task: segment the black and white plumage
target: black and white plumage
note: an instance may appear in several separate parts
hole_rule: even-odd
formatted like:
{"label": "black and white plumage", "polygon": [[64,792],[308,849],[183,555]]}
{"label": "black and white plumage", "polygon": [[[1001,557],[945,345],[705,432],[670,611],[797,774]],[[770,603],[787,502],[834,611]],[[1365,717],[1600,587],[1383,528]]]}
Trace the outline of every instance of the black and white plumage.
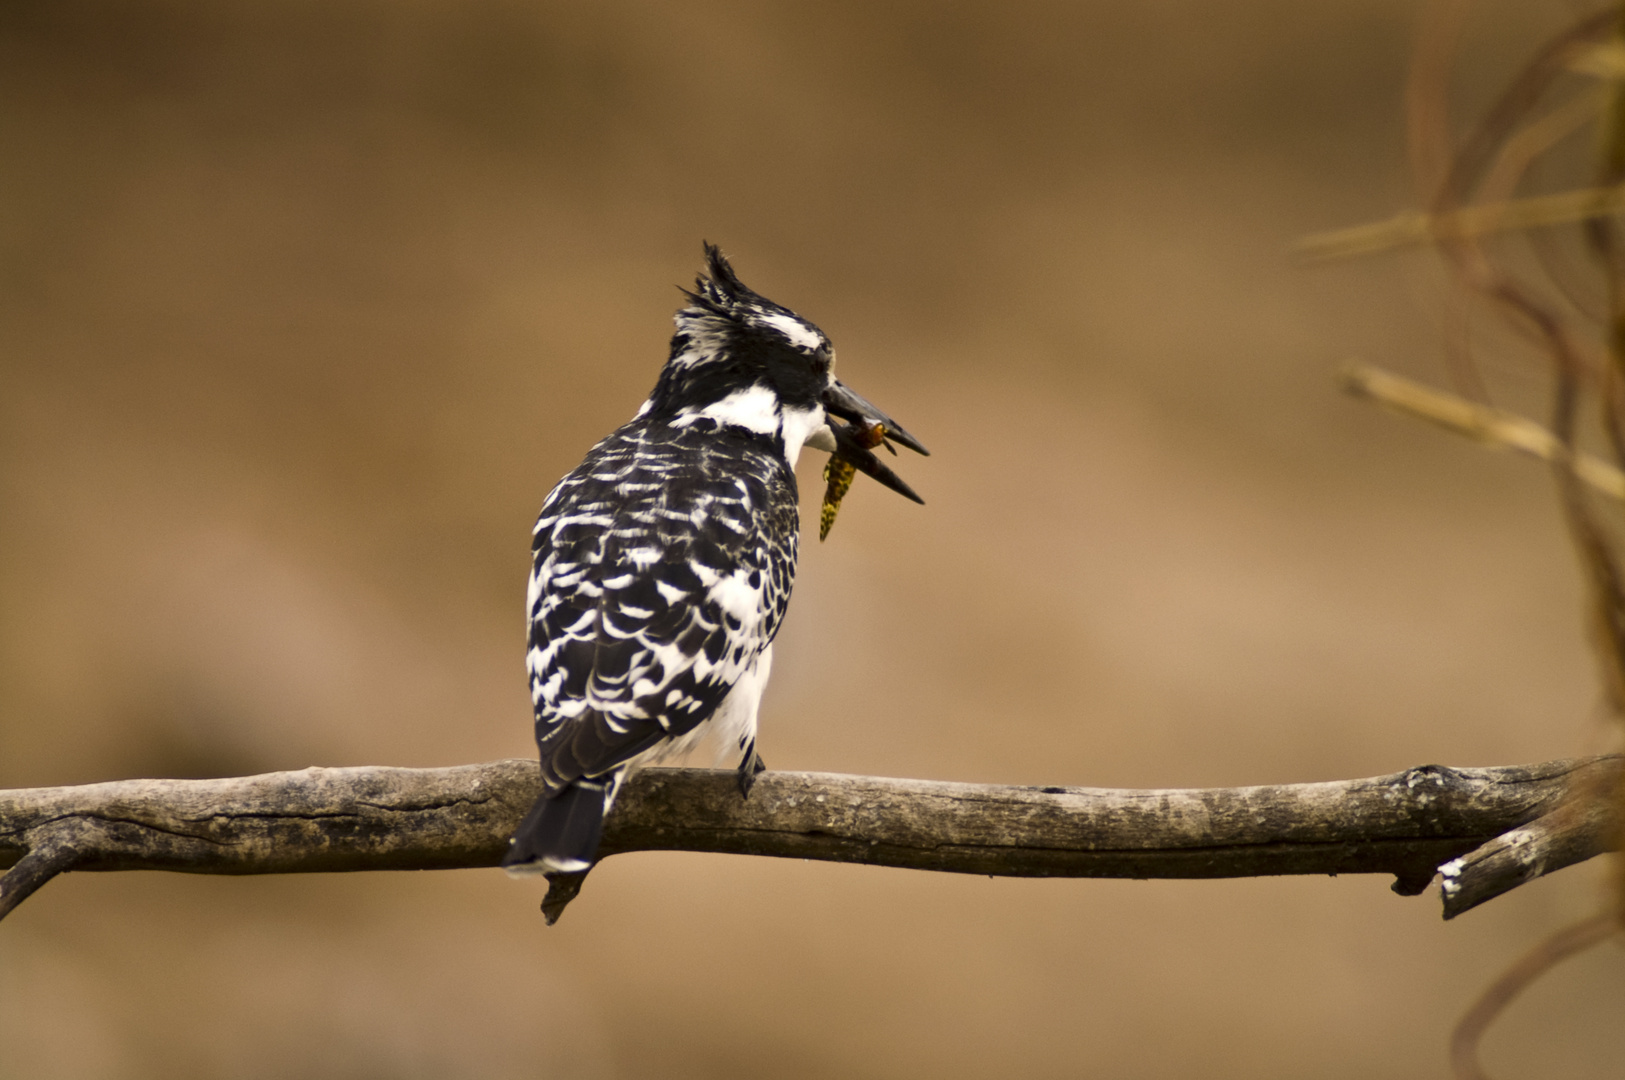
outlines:
{"label": "black and white plumage", "polygon": [[534,530],[527,661],[545,791],[512,839],[504,866],[516,872],[580,873],[594,863],[606,813],[631,770],[684,752],[708,733],[739,749],[742,794],[762,767],[755,750],[757,711],[795,576],[799,521],[794,463],[805,445],[843,454],[859,468],[918,502],[919,497],[852,437],[860,424],[919,452],[925,449],[884,414],[834,379],[832,344],[815,325],[744,287],[718,249],[706,244],[707,270],[676,317],[671,351],[654,391],[631,421],[604,439],[548,495]]}

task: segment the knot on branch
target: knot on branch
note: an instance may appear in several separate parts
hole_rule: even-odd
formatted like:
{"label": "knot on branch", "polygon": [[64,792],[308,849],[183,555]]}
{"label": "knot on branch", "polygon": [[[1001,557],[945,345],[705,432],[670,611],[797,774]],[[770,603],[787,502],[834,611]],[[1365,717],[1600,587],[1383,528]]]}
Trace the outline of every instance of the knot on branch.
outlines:
{"label": "knot on branch", "polygon": [[1459,770],[1436,764],[1428,764],[1410,768],[1397,776],[1398,783],[1412,796],[1424,798],[1431,792],[1442,793],[1466,788],[1469,782],[1466,774]]}

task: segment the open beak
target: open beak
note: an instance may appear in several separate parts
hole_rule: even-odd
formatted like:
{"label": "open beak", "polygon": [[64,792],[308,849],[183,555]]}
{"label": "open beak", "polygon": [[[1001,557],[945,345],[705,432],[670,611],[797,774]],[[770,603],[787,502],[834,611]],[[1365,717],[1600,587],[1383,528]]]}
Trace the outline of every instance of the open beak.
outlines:
{"label": "open beak", "polygon": [[[892,490],[922,505],[924,501],[869,449],[875,445],[873,434],[878,428],[881,443],[894,454],[893,441],[925,456],[930,453],[922,444],[881,410],[838,380],[822,396],[826,413],[832,418],[825,429],[808,441],[808,445],[831,452]],[[850,422],[840,424],[835,418]]]}
{"label": "open beak", "polygon": [[884,426],[884,435],[887,440],[894,441],[922,455],[929,456],[929,451],[900,425],[866,399],[835,379],[833,386],[825,392],[822,399],[827,413],[871,428],[877,423]]}

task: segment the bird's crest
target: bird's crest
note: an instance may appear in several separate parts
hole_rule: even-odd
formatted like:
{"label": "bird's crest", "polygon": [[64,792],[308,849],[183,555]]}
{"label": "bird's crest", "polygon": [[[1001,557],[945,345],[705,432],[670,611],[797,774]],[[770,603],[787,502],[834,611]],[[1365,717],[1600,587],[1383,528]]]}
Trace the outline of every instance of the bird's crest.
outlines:
{"label": "bird's crest", "polygon": [[694,290],[681,290],[690,302],[673,316],[677,331],[673,339],[670,363],[680,367],[694,366],[716,358],[732,337],[753,332],[780,336],[796,348],[811,353],[828,346],[827,339],[820,330],[790,310],[758,294],[743,283],[718,247],[708,242],[704,244],[706,271],[697,276]]}
{"label": "bird's crest", "polygon": [[704,319],[719,319],[737,323],[747,321],[754,315],[775,313],[792,314],[787,310],[759,295],[742,282],[727,259],[716,245],[705,242],[706,271],[696,276],[695,290],[681,290],[690,302],[690,306],[678,312],[679,329],[685,317]]}

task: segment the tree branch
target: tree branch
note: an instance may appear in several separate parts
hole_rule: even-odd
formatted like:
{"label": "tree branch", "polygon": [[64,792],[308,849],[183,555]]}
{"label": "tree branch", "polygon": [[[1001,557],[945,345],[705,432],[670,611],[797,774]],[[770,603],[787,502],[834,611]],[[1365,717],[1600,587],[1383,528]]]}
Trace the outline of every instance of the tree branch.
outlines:
{"label": "tree branch", "polygon": [[[1401,895],[1420,894],[1442,864],[1450,863],[1445,899],[1448,918],[1523,882],[1610,849],[1618,827],[1608,803],[1591,795],[1611,788],[1622,766],[1619,757],[1601,757],[1513,767],[1466,769],[1426,766],[1379,778],[1264,787],[1153,790],[1011,787],[795,772],[766,772],[742,801],[733,771],[651,769],[628,782],[606,826],[603,855],[642,850],[684,850],[799,858],[1000,876],[1167,878],[1211,878],[1299,874],[1392,873]],[[497,865],[509,835],[541,788],[533,761],[509,760],[443,769],[335,768],[211,780],[131,780],[81,786],[0,791],[0,867],[13,867],[0,882],[0,917],[58,872],[149,869],[226,874],[486,867]],[[554,882],[553,917],[579,886],[578,880]],[[1583,796],[1583,813],[1566,809]]]}
{"label": "tree branch", "polygon": [[1439,867],[1445,918],[1452,917],[1550,872],[1590,858],[1602,851],[1619,850],[1618,810],[1607,787],[1599,783],[1587,791],[1578,785],[1555,808],[1530,822],[1508,831],[1468,853]]}

